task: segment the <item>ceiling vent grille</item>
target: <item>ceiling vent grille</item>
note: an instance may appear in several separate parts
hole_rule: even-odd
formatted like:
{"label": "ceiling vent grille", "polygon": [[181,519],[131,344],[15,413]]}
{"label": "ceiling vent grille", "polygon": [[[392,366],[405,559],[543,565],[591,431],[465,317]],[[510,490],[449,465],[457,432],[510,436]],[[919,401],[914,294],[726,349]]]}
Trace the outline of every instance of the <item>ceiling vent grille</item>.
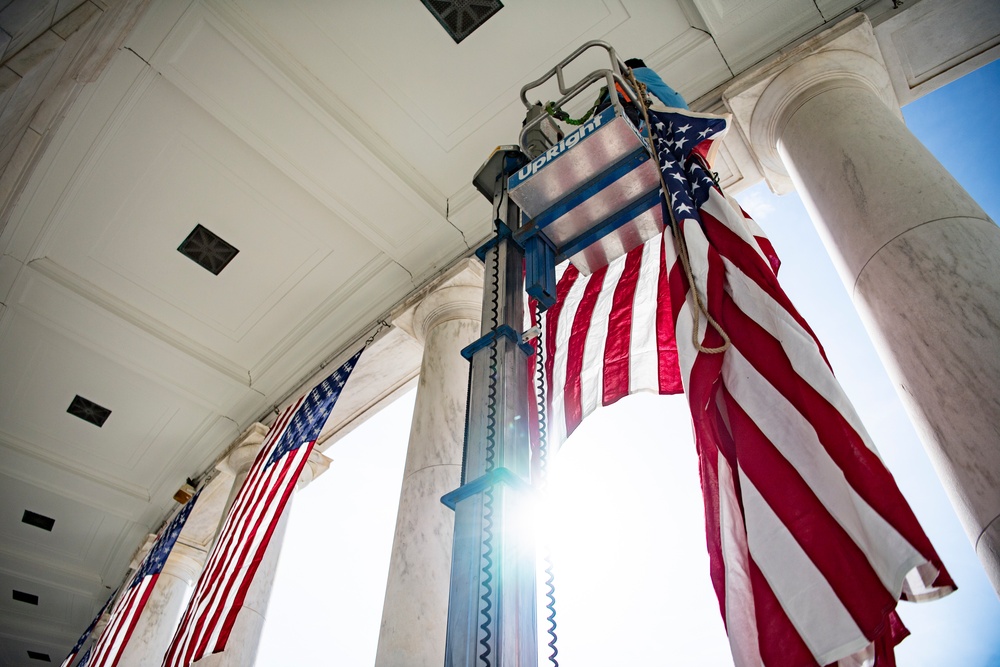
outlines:
{"label": "ceiling vent grille", "polygon": [[421,0],[427,8],[457,44],[479,27],[503,7],[502,3],[498,0]]}
{"label": "ceiling vent grille", "polygon": [[39,661],[48,662],[52,663],[49,654],[28,650],[27,652],[29,659]]}
{"label": "ceiling vent grille", "polygon": [[104,407],[78,395],[76,395],[67,410],[68,413],[97,426],[101,428],[110,415],[112,411]]}
{"label": "ceiling vent grille", "polygon": [[237,254],[239,250],[200,224],[198,224],[176,250],[215,275],[219,274]]}
{"label": "ceiling vent grille", "polygon": [[55,521],[51,518],[25,509],[22,519],[23,523],[51,532]]}
{"label": "ceiling vent grille", "polygon": [[12,591],[13,595],[13,600],[37,606],[39,601],[38,596],[13,589]]}

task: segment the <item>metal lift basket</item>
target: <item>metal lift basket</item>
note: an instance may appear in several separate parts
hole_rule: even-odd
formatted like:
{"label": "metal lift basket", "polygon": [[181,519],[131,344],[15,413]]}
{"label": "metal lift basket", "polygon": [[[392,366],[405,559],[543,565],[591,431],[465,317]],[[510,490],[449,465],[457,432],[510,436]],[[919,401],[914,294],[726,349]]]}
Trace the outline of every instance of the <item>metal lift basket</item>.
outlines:
{"label": "metal lift basket", "polygon": [[[652,160],[644,138],[626,114],[615,86],[634,102],[637,95],[621,75],[622,67],[611,45],[594,40],[582,46],[538,80],[528,84],[521,91],[522,102],[530,109],[526,93],[556,75],[562,97],[555,105],[559,108],[602,79],[611,93],[609,107],[597,113],[579,128],[511,175],[508,180],[509,195],[529,220],[516,235],[522,241],[537,235],[542,236],[555,252],[555,264],[567,258],[584,274],[589,274],[662,232],[664,225],[662,209],[659,205],[660,182],[656,161]],[[592,46],[608,50],[612,68],[593,72],[570,88],[565,87],[562,68]],[[526,154],[525,136],[547,116],[526,124],[521,133],[521,148]]]}

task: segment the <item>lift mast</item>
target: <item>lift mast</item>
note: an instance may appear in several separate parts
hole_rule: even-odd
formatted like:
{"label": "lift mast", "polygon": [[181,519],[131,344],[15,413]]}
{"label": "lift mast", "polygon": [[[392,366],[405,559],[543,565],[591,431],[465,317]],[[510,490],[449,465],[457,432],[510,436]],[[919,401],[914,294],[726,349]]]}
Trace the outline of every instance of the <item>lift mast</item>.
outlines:
{"label": "lift mast", "polygon": [[[567,258],[585,274],[602,267],[663,230],[658,170],[636,126],[628,118],[622,101],[636,103],[636,93],[623,76],[624,68],[611,45],[596,41],[584,44],[539,79],[522,88],[521,98],[529,112],[518,146],[499,146],[475,176],[474,184],[493,204],[494,237],[476,252],[486,267],[481,337],[461,353],[471,362],[461,486],[441,499],[455,514],[445,667],[533,667],[537,666],[536,565],[528,410],[535,408],[529,392],[528,361],[532,348],[522,340],[526,291],[545,309],[555,302],[555,265]],[[566,137],[554,136],[555,125],[525,93],[556,77],[561,97],[553,106],[558,109],[602,81],[610,92],[607,106]],[[592,47],[606,50],[611,64],[567,87],[562,68]]]}

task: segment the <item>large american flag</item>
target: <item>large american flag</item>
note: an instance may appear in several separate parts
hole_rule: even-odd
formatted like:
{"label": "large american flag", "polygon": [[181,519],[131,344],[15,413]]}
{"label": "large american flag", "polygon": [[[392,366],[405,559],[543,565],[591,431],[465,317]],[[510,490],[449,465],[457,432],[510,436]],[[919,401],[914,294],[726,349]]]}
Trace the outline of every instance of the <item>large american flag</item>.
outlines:
{"label": "large american flag", "polygon": [[163,662],[164,667],[184,667],[205,656],[224,651],[250,585],[268,546],[272,534],[320,433],[361,354],[362,349],[305,396],[299,398],[282,413],[271,427],[267,437],[232,505]]}
{"label": "large american flag", "polygon": [[73,647],[70,652],[59,667],[69,667],[88,639],[101,618],[113,602],[118,591],[116,589],[105,603]]}
{"label": "large american flag", "polygon": [[143,559],[129,583],[113,606],[107,626],[80,664],[90,664],[94,667],[113,667],[118,664],[119,659],[129,640],[168,557],[197,499],[197,495],[183,506],[166,526],[161,530],[149,552]]}
{"label": "large american flag", "polygon": [[[649,112],[654,140],[679,236],[669,231],[587,278],[568,268],[557,285],[558,301],[544,316],[552,437],[558,443],[593,409],[634,391],[686,392],[694,425],[704,499],[711,574],[737,667],[893,665],[892,648],[908,634],[894,611],[898,599],[921,601],[947,595],[955,586],[885,466],[827,362],[821,345],[777,283],[778,258],[757,225],[717,187],[707,169],[706,154],[727,129],[727,118],[698,114]],[[695,285],[690,285],[679,254],[685,247]],[[674,336],[663,330],[663,310],[669,310]],[[637,273],[642,289],[624,288]],[[695,316],[694,286],[704,309]],[[708,314],[729,339],[727,350],[724,336],[708,322]],[[672,383],[670,374],[679,368],[679,384]]]}

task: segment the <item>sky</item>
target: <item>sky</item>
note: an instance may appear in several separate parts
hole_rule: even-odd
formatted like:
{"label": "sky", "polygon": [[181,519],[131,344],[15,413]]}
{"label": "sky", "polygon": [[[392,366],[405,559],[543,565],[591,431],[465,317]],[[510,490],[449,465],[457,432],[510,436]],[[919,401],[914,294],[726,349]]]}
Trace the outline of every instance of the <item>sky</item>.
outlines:
{"label": "sky", "polygon": [[[683,398],[637,395],[590,415],[560,452],[551,474],[552,506],[539,518],[555,561],[559,662],[569,667],[606,667],[620,665],[729,667],[732,663],[719,610],[709,579],[701,499],[689,414]],[[796,194],[776,198],[763,183],[736,196],[765,230],[783,261],[779,279],[822,342],[834,369],[909,503],[960,588],[946,599],[924,604],[901,603],[899,612],[912,634],[897,649],[898,667],[984,667],[1000,664],[1000,600],[992,589],[809,217]],[[331,469],[299,493],[294,502],[257,661],[259,667],[291,665],[372,665],[374,661],[397,504],[414,395],[411,391],[325,452],[334,459]],[[996,221],[1000,218],[1000,60],[908,105],[903,111],[908,126]]]}

